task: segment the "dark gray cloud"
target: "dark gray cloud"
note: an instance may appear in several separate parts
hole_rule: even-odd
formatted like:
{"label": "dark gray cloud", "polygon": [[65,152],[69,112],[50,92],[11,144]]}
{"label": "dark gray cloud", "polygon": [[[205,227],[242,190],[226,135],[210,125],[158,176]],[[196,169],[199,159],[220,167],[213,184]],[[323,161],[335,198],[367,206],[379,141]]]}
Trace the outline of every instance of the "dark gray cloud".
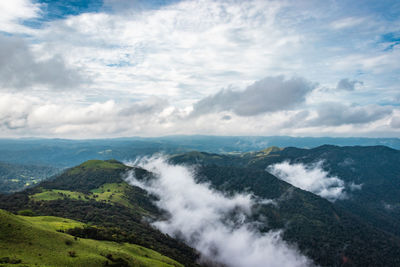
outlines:
{"label": "dark gray cloud", "polygon": [[353,91],[355,89],[355,85],[358,84],[363,85],[363,83],[362,81],[354,80],[350,80],[347,78],[343,78],[345,79],[341,79],[338,83],[336,89],[339,90]]}
{"label": "dark gray cloud", "polygon": [[53,89],[61,89],[72,88],[89,81],[88,79],[83,77],[79,72],[79,70],[70,68],[67,66],[61,57],[57,56],[44,60],[38,60],[34,54],[23,40],[19,38],[0,35],[0,88],[5,87],[15,89],[23,89],[31,87],[35,85],[45,85]]}
{"label": "dark gray cloud", "polygon": [[120,115],[127,116],[138,114],[153,114],[161,111],[166,108],[169,104],[167,100],[162,98],[156,97],[151,97],[141,102],[134,103],[122,109],[119,113]]}
{"label": "dark gray cloud", "polygon": [[369,123],[380,119],[392,113],[392,109],[389,107],[385,107],[373,105],[367,106],[349,106],[339,103],[331,102],[321,104],[317,110],[318,117],[312,120],[308,123],[314,126],[337,126],[347,124],[360,124]]}
{"label": "dark gray cloud", "polygon": [[282,76],[276,76],[274,77],[267,77],[252,84],[242,91],[237,91],[230,89],[224,89],[215,94],[202,99],[195,104],[191,116],[197,116],[213,112],[227,111],[231,111],[240,116],[251,116],[271,112],[290,109],[304,102],[306,97],[316,86],[316,85],[302,78],[298,77],[287,79]]}

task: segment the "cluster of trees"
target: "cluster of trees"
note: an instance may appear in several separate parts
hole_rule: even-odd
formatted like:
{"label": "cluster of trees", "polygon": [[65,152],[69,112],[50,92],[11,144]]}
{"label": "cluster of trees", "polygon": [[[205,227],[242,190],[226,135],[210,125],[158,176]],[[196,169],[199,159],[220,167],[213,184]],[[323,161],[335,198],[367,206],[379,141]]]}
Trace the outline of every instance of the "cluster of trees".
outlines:
{"label": "cluster of trees", "polygon": [[14,164],[8,163],[0,162],[0,193],[10,193],[20,191],[41,181],[57,173],[59,169],[47,166],[27,165]]}

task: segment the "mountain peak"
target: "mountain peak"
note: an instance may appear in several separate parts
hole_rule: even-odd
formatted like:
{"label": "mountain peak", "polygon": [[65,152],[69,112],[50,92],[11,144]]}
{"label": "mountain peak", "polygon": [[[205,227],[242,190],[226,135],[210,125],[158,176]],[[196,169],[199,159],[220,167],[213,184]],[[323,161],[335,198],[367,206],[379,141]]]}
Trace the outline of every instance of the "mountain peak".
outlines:
{"label": "mountain peak", "polygon": [[123,181],[123,176],[128,170],[135,169],[124,164],[116,160],[89,160],[75,167],[70,168],[53,179],[44,182],[39,185],[45,188],[54,189],[85,191],[94,189],[106,183],[119,183]]}
{"label": "mountain peak", "polygon": [[278,152],[282,150],[283,149],[276,146],[272,146],[270,147],[269,147],[261,151],[262,152],[266,155],[270,154],[271,153]]}
{"label": "mountain peak", "polygon": [[81,164],[76,167],[72,168],[73,169],[77,168],[90,169],[123,169],[128,167],[121,162],[114,159],[110,159],[112,160],[89,160]]}

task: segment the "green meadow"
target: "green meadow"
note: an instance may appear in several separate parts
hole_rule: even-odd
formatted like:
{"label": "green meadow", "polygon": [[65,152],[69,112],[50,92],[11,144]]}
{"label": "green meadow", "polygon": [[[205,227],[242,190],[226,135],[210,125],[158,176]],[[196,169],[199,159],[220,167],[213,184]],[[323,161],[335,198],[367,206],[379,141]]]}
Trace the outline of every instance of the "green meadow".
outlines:
{"label": "green meadow", "polygon": [[105,184],[96,189],[90,190],[89,194],[74,191],[53,189],[42,189],[42,192],[31,195],[29,199],[36,201],[49,201],[66,198],[85,201],[92,200],[109,203],[110,204],[118,203],[129,208],[134,208],[132,204],[128,200],[125,196],[125,191],[129,185],[124,182],[120,183],[111,183]]}
{"label": "green meadow", "polygon": [[100,241],[89,239],[77,238],[59,231],[63,231],[72,228],[85,226],[85,224],[72,220],[63,218],[48,216],[42,216],[32,217],[16,215],[2,210],[0,210],[0,266],[27,266],[140,266],[182,266],[181,264],[152,250],[136,245],[125,243],[119,243],[107,241]]}

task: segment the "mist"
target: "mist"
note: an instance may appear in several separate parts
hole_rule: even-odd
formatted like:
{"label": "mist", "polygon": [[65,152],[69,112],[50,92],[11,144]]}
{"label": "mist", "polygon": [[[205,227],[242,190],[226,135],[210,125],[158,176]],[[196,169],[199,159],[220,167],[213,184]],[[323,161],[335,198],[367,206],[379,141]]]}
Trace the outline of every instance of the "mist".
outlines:
{"label": "mist", "polygon": [[267,170],[268,171],[280,179],[286,181],[294,186],[313,193],[316,194],[333,202],[339,199],[343,199],[347,197],[345,190],[345,182],[336,176],[330,176],[322,167],[322,161],[313,164],[307,165],[300,163],[291,164],[288,160],[283,162],[274,164],[268,167]]}
{"label": "mist", "polygon": [[[155,174],[155,178],[144,181],[136,179],[134,173],[130,173],[126,179],[128,183],[142,188],[152,194],[156,195],[159,199],[155,204],[169,215],[168,219],[154,222],[152,226],[171,236],[183,239],[187,244],[200,252],[201,256],[200,261],[218,266],[246,267],[250,266],[255,267],[273,266],[282,267],[311,266],[312,262],[298,251],[296,247],[282,240],[280,231],[271,231],[263,234],[256,228],[256,223],[247,221],[247,217],[251,214],[252,208],[257,202],[250,194],[237,194],[233,196],[227,196],[210,188],[209,184],[197,183],[194,178],[196,172],[189,167],[178,165],[171,165],[162,157],[154,157],[134,162],[135,164]],[[264,205],[271,205],[273,201],[265,200]]]}

